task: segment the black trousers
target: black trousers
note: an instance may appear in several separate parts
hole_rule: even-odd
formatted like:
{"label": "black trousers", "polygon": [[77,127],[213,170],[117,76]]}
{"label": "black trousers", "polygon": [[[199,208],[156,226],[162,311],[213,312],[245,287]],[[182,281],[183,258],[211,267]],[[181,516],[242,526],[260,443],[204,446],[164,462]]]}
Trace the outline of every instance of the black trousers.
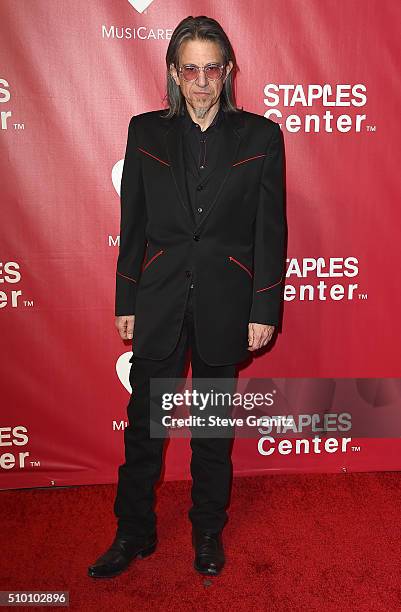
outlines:
{"label": "black trousers", "polygon": [[[193,289],[190,288],[180,337],[173,352],[164,360],[156,360],[134,357],[130,371],[131,397],[127,407],[128,424],[124,431],[125,463],[119,466],[117,491],[113,509],[118,523],[117,535],[148,535],[156,531],[155,496],[154,488],[161,476],[164,443],[166,438],[151,436],[149,416],[150,406],[150,377],[179,378],[184,376],[187,354],[190,349],[193,378],[228,378],[226,389],[234,392],[237,365],[211,366],[203,361],[197,351],[193,325]],[[226,508],[229,502],[232,480],[232,469],[231,454],[233,442],[233,437],[196,437],[192,434],[191,441],[192,456],[190,465],[192,480],[191,498],[192,504],[188,516],[194,528],[218,531],[224,527],[228,518]]]}

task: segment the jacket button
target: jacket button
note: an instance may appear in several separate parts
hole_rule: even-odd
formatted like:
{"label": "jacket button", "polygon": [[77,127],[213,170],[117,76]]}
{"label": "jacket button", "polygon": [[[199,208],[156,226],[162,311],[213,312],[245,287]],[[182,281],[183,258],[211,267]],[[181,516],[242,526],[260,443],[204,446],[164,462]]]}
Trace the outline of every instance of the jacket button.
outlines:
{"label": "jacket button", "polygon": [[198,191],[201,191],[203,189],[203,185],[198,185],[197,188]]}
{"label": "jacket button", "polygon": [[194,240],[199,241],[200,237],[199,235],[195,234],[194,233],[193,238]]}

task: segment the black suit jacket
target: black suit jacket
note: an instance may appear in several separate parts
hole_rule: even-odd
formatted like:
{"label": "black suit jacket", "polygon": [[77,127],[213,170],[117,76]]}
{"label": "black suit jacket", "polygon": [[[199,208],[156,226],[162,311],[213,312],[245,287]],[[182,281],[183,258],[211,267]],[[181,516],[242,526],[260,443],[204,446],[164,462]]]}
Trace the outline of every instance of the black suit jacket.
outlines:
{"label": "black suit jacket", "polygon": [[200,355],[210,366],[242,362],[248,355],[248,322],[256,322],[279,325],[284,280],[285,260],[284,246],[286,229],[283,196],[283,138],[279,125],[269,119],[243,110],[237,113],[226,113],[221,127],[225,144],[217,167],[209,178],[212,182],[211,201],[203,216],[195,220],[187,194],[181,132],[178,128],[179,117],[168,120],[162,117],[163,109],[133,116],[130,121],[121,184],[121,212],[119,256],[117,261],[115,315],[135,315],[133,356],[160,359],[167,357],[175,347],[181,330],[188,293],[193,281],[195,330]]}

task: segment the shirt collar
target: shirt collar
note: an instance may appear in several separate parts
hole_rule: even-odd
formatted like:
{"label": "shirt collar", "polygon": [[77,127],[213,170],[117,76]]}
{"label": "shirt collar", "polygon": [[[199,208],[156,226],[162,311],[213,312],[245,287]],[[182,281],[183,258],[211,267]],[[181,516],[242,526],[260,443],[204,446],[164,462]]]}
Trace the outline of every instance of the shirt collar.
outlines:
{"label": "shirt collar", "polygon": [[[195,127],[196,123],[192,120],[185,103],[184,108],[182,115],[182,122],[185,133],[186,133],[192,128],[190,127]],[[214,118],[211,124],[208,129],[213,126],[219,126],[221,122],[224,117],[224,112],[220,104],[219,109]]]}

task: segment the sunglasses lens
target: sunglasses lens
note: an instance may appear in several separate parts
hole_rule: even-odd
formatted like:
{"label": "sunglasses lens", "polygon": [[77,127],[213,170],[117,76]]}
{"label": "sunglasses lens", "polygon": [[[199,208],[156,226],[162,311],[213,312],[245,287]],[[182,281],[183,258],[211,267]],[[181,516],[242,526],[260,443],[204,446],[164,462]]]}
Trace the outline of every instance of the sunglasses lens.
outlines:
{"label": "sunglasses lens", "polygon": [[221,75],[221,68],[218,66],[208,66],[205,68],[205,72],[208,79],[215,80],[219,79]]}
{"label": "sunglasses lens", "polygon": [[[210,65],[205,66],[205,74],[207,79],[214,80],[218,80],[222,74],[222,70],[220,66]],[[195,80],[198,76],[198,68],[195,66],[184,66],[182,69],[182,75],[185,80],[190,81]]]}
{"label": "sunglasses lens", "polygon": [[197,78],[197,69],[194,67],[184,67],[182,70],[182,74],[184,79],[187,80],[193,80]]}

